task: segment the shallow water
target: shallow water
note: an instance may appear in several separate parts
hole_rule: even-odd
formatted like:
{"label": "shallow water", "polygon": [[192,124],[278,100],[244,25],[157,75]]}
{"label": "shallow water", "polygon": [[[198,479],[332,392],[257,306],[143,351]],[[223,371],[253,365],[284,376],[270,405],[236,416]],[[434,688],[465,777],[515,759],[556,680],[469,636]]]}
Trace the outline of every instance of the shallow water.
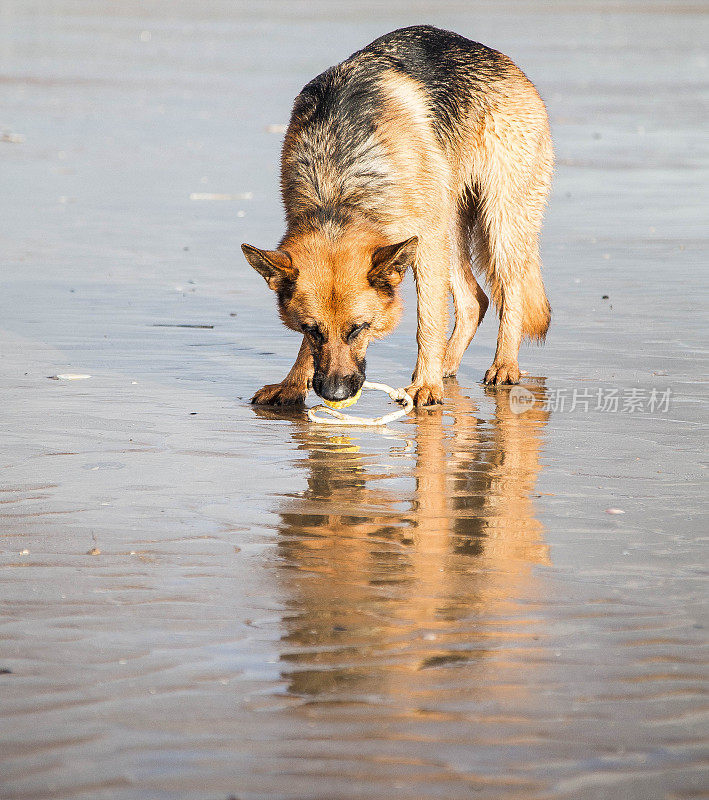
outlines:
{"label": "shallow water", "polygon": [[[702,109],[707,73],[707,16],[700,4],[577,3],[541,13],[537,4],[463,3],[207,3],[7,2],[0,2],[0,127],[25,141],[1,141],[0,422],[0,798],[153,799],[452,798],[690,799],[706,792],[706,387],[707,146]],[[281,136],[266,127],[285,122],[292,97],[310,77],[386,30],[424,20],[459,31],[509,53],[537,83],[550,108],[559,166],[544,234],[545,276],[555,315],[546,348],[525,348],[520,359],[536,402],[526,413],[514,414],[508,389],[486,390],[479,383],[494,351],[495,319],[486,319],[441,410],[423,411],[385,431],[315,430],[301,412],[275,413],[248,406],[253,390],[284,375],[299,343],[278,324],[272,298],[238,251],[242,240],[270,247],[281,233],[276,170]],[[402,386],[415,359],[413,286],[406,284],[407,315],[398,333],[370,350],[369,378]],[[357,406],[366,414],[382,410],[378,396]],[[233,194],[233,200],[189,200],[195,194]],[[62,373],[90,374],[84,381],[47,380]]]}

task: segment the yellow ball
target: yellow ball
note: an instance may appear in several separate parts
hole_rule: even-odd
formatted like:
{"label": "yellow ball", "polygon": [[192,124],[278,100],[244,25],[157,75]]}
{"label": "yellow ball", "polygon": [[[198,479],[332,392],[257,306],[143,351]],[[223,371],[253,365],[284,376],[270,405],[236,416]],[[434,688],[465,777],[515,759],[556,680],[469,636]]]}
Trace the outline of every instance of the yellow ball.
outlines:
{"label": "yellow ball", "polygon": [[331,408],[336,409],[340,409],[349,407],[355,404],[359,399],[361,395],[361,387],[356,394],[351,397],[341,401],[332,401],[324,400],[325,405]]}

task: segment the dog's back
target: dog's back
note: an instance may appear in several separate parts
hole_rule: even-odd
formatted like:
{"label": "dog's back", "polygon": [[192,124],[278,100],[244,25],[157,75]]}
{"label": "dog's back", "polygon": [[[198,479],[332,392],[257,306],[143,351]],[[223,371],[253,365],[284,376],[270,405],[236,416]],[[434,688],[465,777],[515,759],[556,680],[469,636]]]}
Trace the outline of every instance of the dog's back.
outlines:
{"label": "dog's back", "polygon": [[321,222],[330,215],[335,218],[352,206],[360,208],[375,216],[386,207],[385,196],[392,187],[391,147],[382,141],[382,122],[396,112],[387,84],[399,78],[411,80],[424,93],[428,123],[439,147],[453,160],[459,147],[473,131],[479,129],[491,104],[491,90],[497,87],[502,92],[510,80],[528,85],[535,96],[534,88],[512,62],[501,53],[457,34],[428,26],[415,26],[388,33],[310,81],[296,98],[284,146],[282,164],[282,190],[289,222],[295,222],[299,216],[315,212]]}

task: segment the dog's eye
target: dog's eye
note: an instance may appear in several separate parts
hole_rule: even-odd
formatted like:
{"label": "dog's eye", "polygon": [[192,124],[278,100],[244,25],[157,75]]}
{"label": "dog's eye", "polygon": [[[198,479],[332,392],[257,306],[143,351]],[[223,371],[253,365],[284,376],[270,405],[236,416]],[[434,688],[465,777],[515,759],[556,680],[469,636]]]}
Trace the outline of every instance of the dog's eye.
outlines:
{"label": "dog's eye", "polygon": [[353,327],[347,335],[347,341],[350,342],[354,340],[360,333],[370,327],[369,323],[363,323]]}
{"label": "dog's eye", "polygon": [[300,327],[304,333],[308,335],[312,338],[317,342],[324,342],[324,337],[321,331],[317,325],[310,325],[304,324]]}

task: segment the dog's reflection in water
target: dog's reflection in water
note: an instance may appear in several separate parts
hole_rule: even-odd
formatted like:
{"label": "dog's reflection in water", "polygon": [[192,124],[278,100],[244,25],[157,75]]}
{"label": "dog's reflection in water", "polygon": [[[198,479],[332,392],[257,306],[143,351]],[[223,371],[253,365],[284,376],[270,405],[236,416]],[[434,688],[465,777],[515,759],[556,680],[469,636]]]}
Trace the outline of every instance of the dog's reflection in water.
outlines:
{"label": "dog's reflection in water", "polygon": [[[280,503],[279,581],[287,602],[282,659],[290,665],[283,671],[291,692],[302,695],[383,692],[387,673],[411,672],[435,666],[482,659],[491,641],[491,620],[505,618],[495,638],[504,637],[517,613],[518,599],[541,591],[533,566],[549,563],[541,523],[535,518],[532,494],[540,468],[540,448],[548,413],[542,408],[543,384],[527,385],[539,400],[522,415],[511,411],[508,390],[488,389],[480,406],[494,404],[493,415],[482,418],[478,407],[455,382],[448,383],[445,413],[421,412],[368,452],[374,434],[319,428],[295,419],[293,435],[306,452],[307,488],[302,494]],[[512,624],[514,636],[524,635]]]}

